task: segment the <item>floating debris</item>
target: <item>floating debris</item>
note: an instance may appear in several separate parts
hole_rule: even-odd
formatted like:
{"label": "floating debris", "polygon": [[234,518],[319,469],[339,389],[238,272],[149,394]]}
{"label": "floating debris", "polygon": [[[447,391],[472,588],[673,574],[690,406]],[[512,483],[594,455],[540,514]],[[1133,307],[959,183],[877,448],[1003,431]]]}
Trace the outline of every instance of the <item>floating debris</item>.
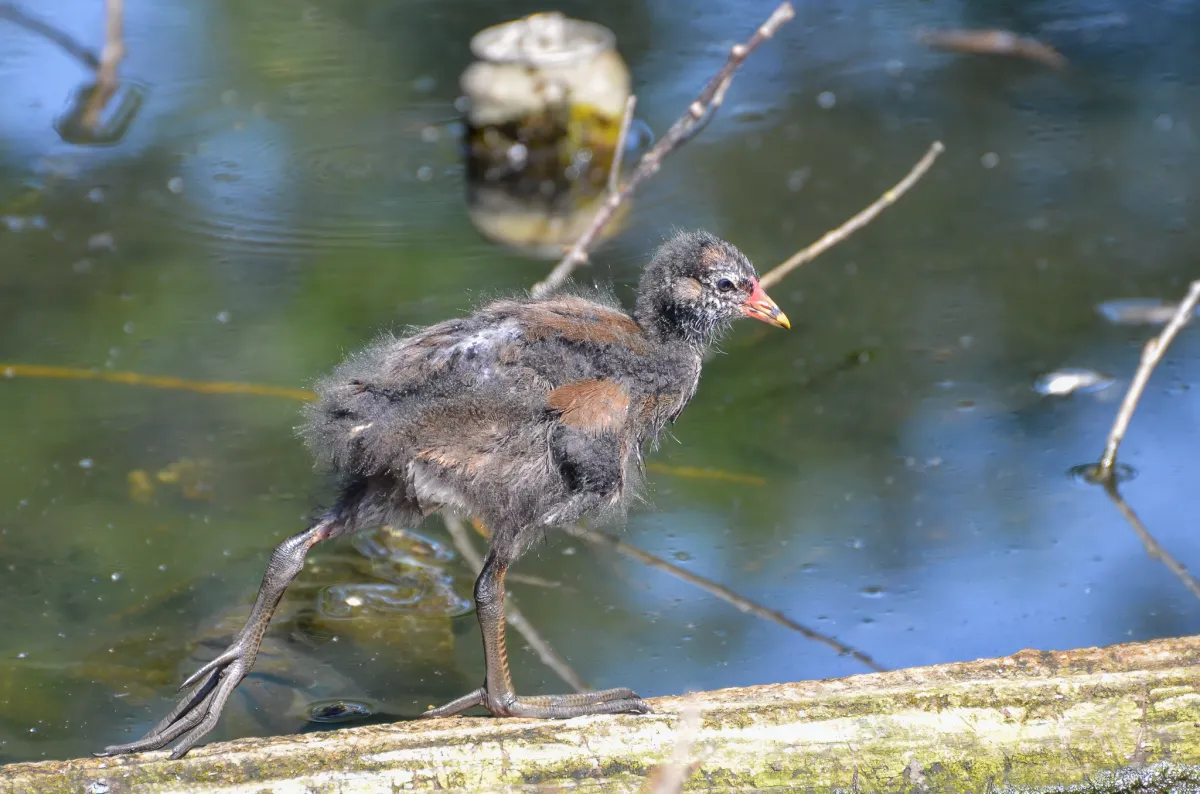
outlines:
{"label": "floating debris", "polygon": [[1066,396],[1078,391],[1085,392],[1093,392],[1102,390],[1109,387],[1116,381],[1114,377],[1091,370],[1074,368],[1068,368],[1049,373],[1038,378],[1034,384],[1034,390],[1040,394],[1051,396]]}
{"label": "floating debris", "polygon": [[918,41],[932,48],[949,52],[1003,56],[1019,58],[1039,63],[1052,68],[1061,69],[1067,64],[1066,58],[1052,47],[1036,40],[1003,30],[989,29],[985,30],[964,30],[920,31],[917,35]]}
{"label": "floating debris", "polygon": [[128,472],[127,479],[129,487],[130,499],[137,503],[147,503],[151,501],[155,491],[155,487],[148,473],[141,468]]}
{"label": "floating debris", "polygon": [[1174,316],[1179,304],[1166,302],[1159,299],[1133,298],[1129,299],[1117,299],[1100,303],[1096,308],[1097,312],[1113,325],[1164,325]]}
{"label": "floating debris", "polygon": [[169,465],[152,476],[144,469],[131,470],[127,475],[130,499],[135,502],[145,504],[153,499],[157,487],[156,483],[167,485],[178,486],[183,496],[188,500],[203,501],[212,499],[213,491],[211,482],[212,464],[207,461],[200,461],[184,458]]}
{"label": "floating debris", "polygon": [[362,701],[342,700],[334,700],[330,701],[323,701],[311,704],[307,710],[307,718],[310,722],[331,724],[342,723],[365,719],[373,716],[375,709],[371,704]]}
{"label": "floating debris", "polygon": [[[587,228],[604,203],[604,194],[621,139],[620,133],[631,91],[631,74],[617,51],[613,31],[595,23],[574,19],[555,12],[537,14],[487,28],[473,36],[470,47],[477,58],[462,74],[465,170],[471,221],[485,237],[528,255],[555,260]],[[617,232],[620,219],[602,234],[607,237]]]}
{"label": "floating debris", "polygon": [[318,598],[318,611],[323,618],[340,620],[354,618],[364,614],[406,614],[427,617],[453,617],[469,613],[474,608],[471,602],[457,595],[451,579],[431,576],[419,577],[413,576],[408,584],[385,583],[340,584],[324,587]]}
{"label": "floating debris", "polygon": [[206,500],[211,499],[213,490],[211,482],[212,463],[205,461],[200,461],[184,458],[172,463],[155,474],[159,483],[178,485],[184,497],[191,500]]}
{"label": "floating debris", "polygon": [[101,232],[90,236],[87,243],[88,251],[94,253],[104,251],[113,251],[116,247],[115,240],[113,234],[109,232]]}
{"label": "floating debris", "polygon": [[[1079,482],[1091,485],[1104,484],[1104,479],[1100,476],[1100,463],[1088,463],[1074,466],[1068,470],[1068,475]],[[1113,479],[1116,484],[1122,484],[1135,479],[1138,473],[1136,469],[1127,464],[1117,463],[1113,468]]]}

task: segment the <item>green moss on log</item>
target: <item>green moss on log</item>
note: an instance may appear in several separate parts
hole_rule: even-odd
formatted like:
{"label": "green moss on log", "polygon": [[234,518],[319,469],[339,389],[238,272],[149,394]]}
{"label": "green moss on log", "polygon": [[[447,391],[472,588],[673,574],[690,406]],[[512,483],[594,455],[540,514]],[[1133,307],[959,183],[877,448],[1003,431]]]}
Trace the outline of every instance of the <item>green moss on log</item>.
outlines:
{"label": "green moss on log", "polygon": [[[928,792],[996,791],[1003,787],[1080,792],[1150,791],[1144,787],[1169,778],[1182,786],[1192,785],[1200,752],[1200,637],[1057,653],[1028,651],[1006,658],[810,682],[696,693],[685,700],[702,709],[694,744],[706,757],[686,786],[694,790],[787,788],[801,791]],[[674,748],[683,698],[654,700],[655,715],[593,717],[557,722],[463,718],[368,727],[206,746],[173,763],[162,752],[128,758],[18,764],[0,768],[0,794],[313,794],[394,794],[401,791],[450,790],[526,791],[549,785],[592,791],[637,791],[651,768],[667,759]],[[1099,773],[1133,765],[1131,770],[1103,777]]]}

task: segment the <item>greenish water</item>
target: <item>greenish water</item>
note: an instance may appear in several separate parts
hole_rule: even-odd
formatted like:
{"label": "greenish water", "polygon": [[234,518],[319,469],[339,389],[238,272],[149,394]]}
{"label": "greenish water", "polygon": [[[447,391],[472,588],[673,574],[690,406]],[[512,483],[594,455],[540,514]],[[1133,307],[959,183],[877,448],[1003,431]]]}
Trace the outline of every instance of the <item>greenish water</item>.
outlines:
{"label": "greenish water", "polygon": [[[926,180],[871,226],[771,291],[794,323],[790,332],[743,324],[706,368],[699,393],[655,463],[744,475],[746,482],[651,472],[651,502],[632,511],[625,538],[897,667],[1198,633],[1197,602],[1144,547],[1101,491],[1072,480],[1069,468],[1096,459],[1150,327],[1111,326],[1095,307],[1116,298],[1178,299],[1197,272],[1200,10],[1195,3],[814,3],[746,65],[720,118],[648,183],[626,228],[582,275],[629,291],[647,254],[671,226],[703,226],[735,242],[765,270],[839,223],[896,181],[936,138],[948,149]],[[302,388],[380,330],[456,316],[484,297],[528,287],[549,269],[483,241],[468,221],[452,126],[457,83],[475,29],[540,8],[528,2],[187,2],[129,3],[126,77],[146,87],[145,104],[119,146],[82,148],[60,142],[52,125],[86,72],[53,45],[0,20],[0,363],[90,368]],[[144,732],[174,700],[176,684],[219,646],[245,613],[270,550],[333,493],[293,433],[300,403],[284,397],[214,394],[90,381],[0,378],[0,762],[78,756]],[[305,730],[311,705],[337,698],[363,701],[384,718],[407,717],[479,684],[483,661],[473,617],[457,607],[471,580],[459,559],[380,572],[349,540],[320,551],[286,603],[256,674],[234,700],[214,738]],[[516,570],[559,586],[511,585],[526,616],[591,686],[633,686],[642,695],[856,674],[863,664],[743,613],[667,575],[560,536],[526,556]],[[661,133],[772,4],[647,2],[560,5],[613,27],[635,79],[641,118]],[[1159,541],[1186,565],[1200,559],[1196,532],[1200,346],[1186,328],[1151,382],[1121,454],[1139,473],[1124,493]],[[915,26],[1013,26],[1059,46],[1076,68],[1057,74],[1027,64],[926,53],[910,37]],[[101,3],[48,0],[28,9],[93,45],[102,28]],[[1037,377],[1066,366],[1114,374],[1113,388],[1054,400],[1032,391]],[[329,613],[327,589],[389,581],[395,589],[365,591],[387,611],[356,622]],[[532,695],[566,688],[515,636],[512,651],[518,690]],[[421,535],[446,544],[440,524],[430,520]]]}

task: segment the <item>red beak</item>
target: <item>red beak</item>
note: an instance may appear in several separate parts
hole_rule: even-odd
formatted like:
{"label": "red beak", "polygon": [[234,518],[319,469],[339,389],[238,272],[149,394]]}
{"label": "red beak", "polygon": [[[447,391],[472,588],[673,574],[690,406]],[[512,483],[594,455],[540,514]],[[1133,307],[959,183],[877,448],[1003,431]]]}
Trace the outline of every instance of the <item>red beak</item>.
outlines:
{"label": "red beak", "polygon": [[774,301],[766,294],[759,283],[755,281],[752,293],[741,306],[743,315],[762,321],[775,326],[790,329],[790,322]]}

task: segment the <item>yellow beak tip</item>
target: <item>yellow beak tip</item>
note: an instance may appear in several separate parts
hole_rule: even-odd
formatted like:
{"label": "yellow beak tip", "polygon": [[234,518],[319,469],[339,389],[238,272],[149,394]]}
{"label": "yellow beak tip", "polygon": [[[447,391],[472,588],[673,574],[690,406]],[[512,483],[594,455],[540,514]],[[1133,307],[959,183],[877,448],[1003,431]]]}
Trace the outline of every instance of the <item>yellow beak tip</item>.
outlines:
{"label": "yellow beak tip", "polygon": [[785,329],[790,329],[790,322],[786,315],[781,311],[775,319],[774,317],[776,323],[781,327]]}

